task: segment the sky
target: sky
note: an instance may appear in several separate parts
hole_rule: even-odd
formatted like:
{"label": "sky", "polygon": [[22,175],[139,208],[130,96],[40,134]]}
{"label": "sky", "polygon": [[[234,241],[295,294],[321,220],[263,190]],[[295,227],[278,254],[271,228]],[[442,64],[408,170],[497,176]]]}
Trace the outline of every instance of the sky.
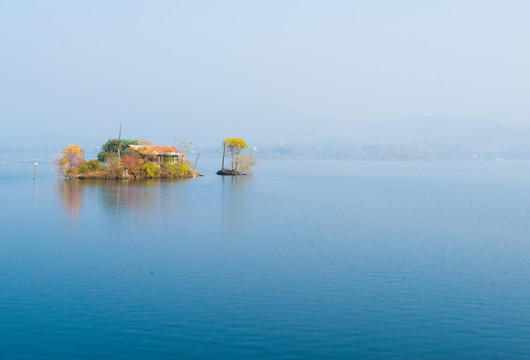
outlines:
{"label": "sky", "polygon": [[272,138],[291,122],[303,127],[304,121],[320,122],[322,130],[329,119],[346,124],[360,121],[383,122],[410,116],[476,118],[505,122],[530,122],[530,46],[529,1],[448,0],[356,1],[93,1],[0,1],[0,140],[12,137],[60,135],[76,141],[107,139],[118,135],[119,124],[123,123],[123,138],[144,138],[167,144],[180,135],[204,145],[215,144],[227,136],[250,136],[251,140],[263,141],[259,134]]}

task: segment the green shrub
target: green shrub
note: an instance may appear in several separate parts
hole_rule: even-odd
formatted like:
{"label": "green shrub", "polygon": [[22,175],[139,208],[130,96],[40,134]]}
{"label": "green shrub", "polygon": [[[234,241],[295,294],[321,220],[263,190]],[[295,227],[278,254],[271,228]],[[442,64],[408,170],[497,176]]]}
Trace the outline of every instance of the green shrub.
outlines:
{"label": "green shrub", "polygon": [[94,159],[87,162],[85,162],[80,166],[79,171],[81,173],[85,173],[98,170],[101,169],[101,165],[99,161]]}
{"label": "green shrub", "polygon": [[113,159],[118,159],[117,154],[111,153],[112,152],[100,151],[102,152],[98,153],[97,158],[100,162],[107,162],[112,160]]}
{"label": "green shrub", "polygon": [[155,176],[158,172],[158,167],[155,165],[151,163],[143,163],[141,169],[142,167],[142,174],[146,177],[151,178]]}
{"label": "green shrub", "polygon": [[104,167],[108,169],[116,169],[120,166],[121,162],[119,158],[117,156],[111,155],[107,157],[105,163],[104,162]]}
{"label": "green shrub", "polygon": [[[115,156],[119,155],[118,154],[118,149],[120,149],[122,155],[127,146],[130,145],[137,145],[139,144],[138,140],[122,139],[123,140],[117,139],[109,139],[106,143],[102,145],[100,154],[104,153],[116,155]],[[99,160],[102,161],[104,160]]]}
{"label": "green shrub", "polygon": [[180,172],[181,176],[187,176],[189,175],[189,171],[188,167],[184,164],[180,164],[175,166],[177,167],[179,174]]}
{"label": "green shrub", "polygon": [[162,165],[161,163],[161,168],[165,176],[170,177],[175,176],[175,175],[178,171],[177,165],[169,163],[163,163]]}
{"label": "green shrub", "polygon": [[161,176],[164,177],[185,177],[189,176],[190,172],[189,167],[185,164],[178,164],[162,163],[160,166]]}

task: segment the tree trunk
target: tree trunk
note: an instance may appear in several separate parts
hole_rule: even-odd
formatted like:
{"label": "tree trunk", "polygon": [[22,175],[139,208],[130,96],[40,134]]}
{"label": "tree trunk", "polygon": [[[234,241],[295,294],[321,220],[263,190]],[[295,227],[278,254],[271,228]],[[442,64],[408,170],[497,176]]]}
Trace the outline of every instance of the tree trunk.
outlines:
{"label": "tree trunk", "polygon": [[224,169],[225,153],[226,149],[226,145],[223,145],[223,150],[222,165],[222,169]]}

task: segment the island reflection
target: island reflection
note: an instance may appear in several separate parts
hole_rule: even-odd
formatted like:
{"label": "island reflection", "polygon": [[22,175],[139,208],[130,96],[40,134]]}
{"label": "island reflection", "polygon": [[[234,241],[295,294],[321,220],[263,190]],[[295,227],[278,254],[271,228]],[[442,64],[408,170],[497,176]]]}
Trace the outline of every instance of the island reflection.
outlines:
{"label": "island reflection", "polygon": [[70,217],[78,218],[82,210],[91,211],[91,207],[96,206],[102,209],[106,214],[108,219],[119,220],[124,215],[144,221],[170,215],[182,220],[186,213],[186,181],[180,180],[165,181],[157,180],[131,181],[86,180],[82,181],[59,181],[59,194],[62,205]]}
{"label": "island reflection", "polygon": [[222,177],[220,185],[220,201],[216,201],[215,197],[205,198],[201,187],[188,180],[173,180],[165,181],[160,179],[136,181],[124,180],[120,181],[98,180],[64,181],[59,182],[57,194],[63,209],[70,219],[76,221],[83,217],[86,221],[93,221],[94,214],[104,214],[104,216],[97,216],[99,225],[110,226],[136,226],[140,224],[150,227],[155,223],[161,224],[169,231],[175,232],[178,227],[187,226],[201,226],[207,218],[209,226],[214,226],[217,214],[224,230],[233,233],[239,233],[246,228],[249,208],[248,203],[254,178],[246,176],[237,177]]}

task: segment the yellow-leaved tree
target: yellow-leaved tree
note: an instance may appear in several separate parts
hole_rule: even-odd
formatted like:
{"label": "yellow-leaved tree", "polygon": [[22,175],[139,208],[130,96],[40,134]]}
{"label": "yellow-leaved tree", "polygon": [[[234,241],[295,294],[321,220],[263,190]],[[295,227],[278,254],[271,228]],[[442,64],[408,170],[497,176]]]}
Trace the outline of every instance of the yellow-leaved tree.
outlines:
{"label": "yellow-leaved tree", "polygon": [[254,156],[242,154],[240,153],[248,147],[244,139],[240,138],[229,137],[223,140],[223,148],[222,171],[226,170],[224,167],[225,155],[227,151],[231,154],[231,167],[233,172],[250,173],[251,169],[256,163]]}
{"label": "yellow-leaved tree", "polygon": [[223,140],[223,152],[222,169],[224,169],[224,164],[225,154],[227,150],[231,155],[231,163],[233,171],[237,171],[237,167],[238,163],[237,158],[243,149],[247,148],[248,146],[245,141],[241,138],[229,137]]}
{"label": "yellow-leaved tree", "polygon": [[84,153],[78,145],[70,145],[63,149],[57,160],[57,166],[58,174],[66,178],[70,179],[75,178],[79,171],[80,166],[85,162]]}

